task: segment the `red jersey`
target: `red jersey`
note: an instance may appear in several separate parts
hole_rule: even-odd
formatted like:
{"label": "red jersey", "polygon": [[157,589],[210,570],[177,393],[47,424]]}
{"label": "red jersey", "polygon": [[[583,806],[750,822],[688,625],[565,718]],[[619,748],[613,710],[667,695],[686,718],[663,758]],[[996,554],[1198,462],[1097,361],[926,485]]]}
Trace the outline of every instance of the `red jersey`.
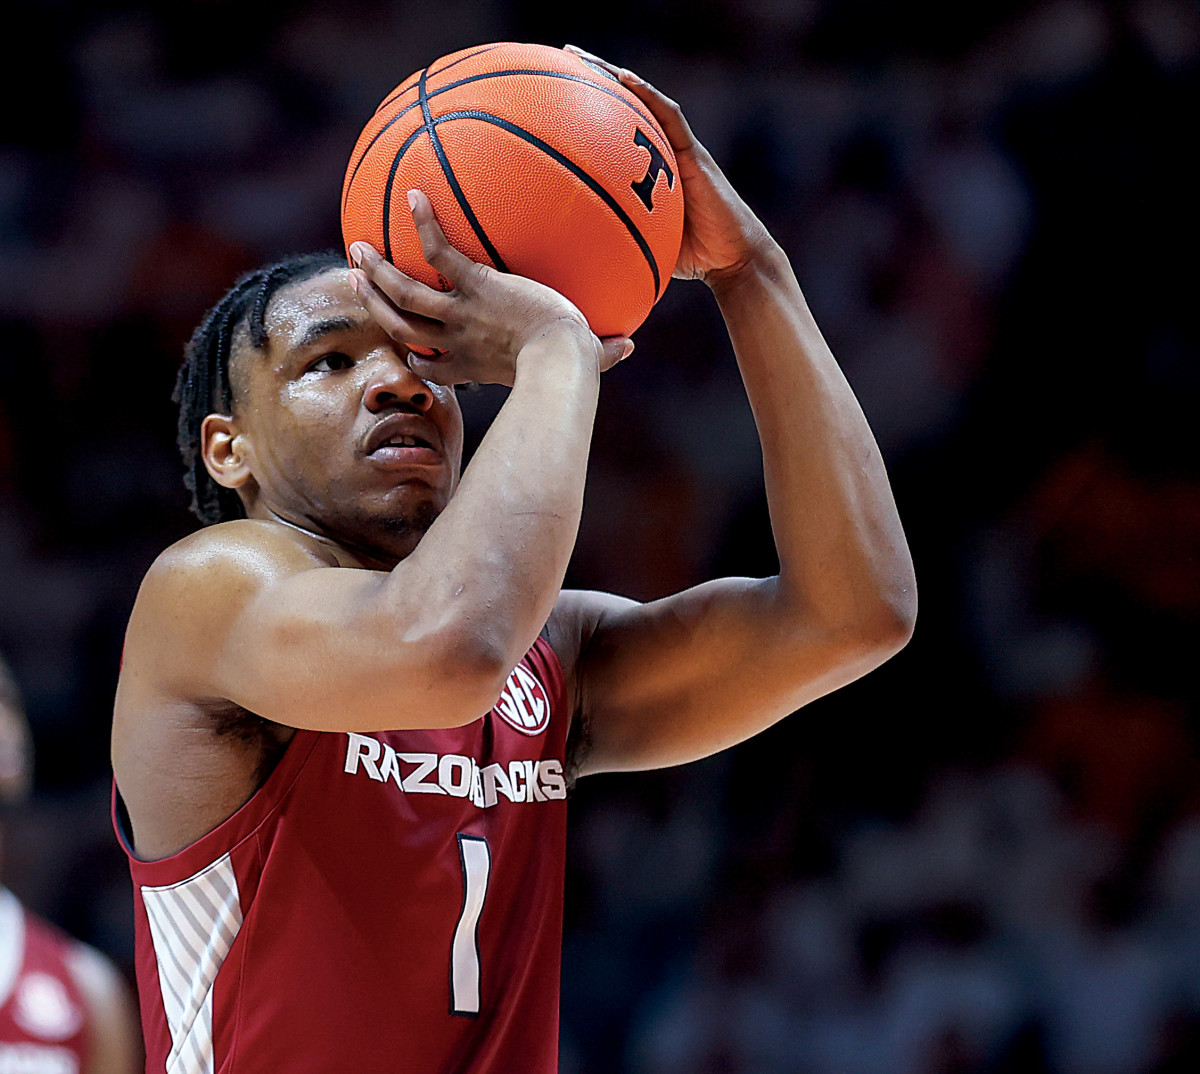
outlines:
{"label": "red jersey", "polygon": [[494,709],[465,728],[356,734],[297,731],[270,777],[238,812],[192,845],[164,860],[146,862],[129,855],[135,896],[136,964],[149,1071],[177,1074],[265,1074],[344,1071],[365,1074],[549,1074],[556,1071],[566,822],[565,750],[569,719],[560,664],[541,637],[511,675]]}
{"label": "red jersey", "polygon": [[67,965],[76,942],[25,909],[11,893],[0,887],[0,1074],[76,1074],[84,1068],[86,1050],[85,1005]]}

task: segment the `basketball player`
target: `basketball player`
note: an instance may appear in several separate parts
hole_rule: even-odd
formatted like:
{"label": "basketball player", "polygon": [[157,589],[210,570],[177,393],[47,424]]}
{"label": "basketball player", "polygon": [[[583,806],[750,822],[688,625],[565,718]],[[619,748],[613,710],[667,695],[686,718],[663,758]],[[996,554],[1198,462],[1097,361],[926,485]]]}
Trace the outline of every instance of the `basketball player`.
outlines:
{"label": "basketball player", "polygon": [[[9,890],[0,885],[0,1074],[131,1074],[141,1067],[141,1044],[133,998],[115,966],[100,952],[75,940],[21,905]],[[16,685],[0,660],[0,808],[20,803],[28,795],[32,780],[31,737]]]}
{"label": "basketball player", "polygon": [[[242,279],[193,335],[179,385],[181,443],[197,513],[207,526],[164,552],[146,575],[129,623],[113,727],[114,819],[130,856],[136,894],[139,981],[150,1070],[548,1074],[556,1068],[567,785],[576,775],[677,765],[731,746],[877,666],[907,642],[916,608],[911,563],[882,462],[863,415],[812,319],[784,254],[733,190],[673,103],[633,75],[609,67],[655,112],[675,150],[686,203],[685,240],[674,275],[706,282],[724,314],[760,432],[780,574],[770,579],[724,578],[646,605],[609,594],[560,590],[578,528],[600,374],[630,351],[628,339],[597,340],[573,305],[545,286],[472,263],[449,247],[424,195],[408,198],[427,259],[454,285],[448,293],[425,288],[358,244],[351,270],[337,256],[295,258]],[[470,381],[507,384],[512,390],[461,476],[462,423],[452,385]],[[445,352],[421,359],[400,340]]]}

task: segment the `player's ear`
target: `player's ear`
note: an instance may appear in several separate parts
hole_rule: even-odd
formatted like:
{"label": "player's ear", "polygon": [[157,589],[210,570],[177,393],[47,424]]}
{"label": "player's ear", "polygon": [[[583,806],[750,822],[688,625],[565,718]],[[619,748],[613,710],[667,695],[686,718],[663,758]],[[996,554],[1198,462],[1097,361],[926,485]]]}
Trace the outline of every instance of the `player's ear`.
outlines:
{"label": "player's ear", "polygon": [[249,442],[244,433],[239,430],[236,420],[232,416],[213,413],[206,416],[201,427],[201,451],[205,466],[214,481],[225,488],[236,489],[246,484],[252,476],[249,454]]}

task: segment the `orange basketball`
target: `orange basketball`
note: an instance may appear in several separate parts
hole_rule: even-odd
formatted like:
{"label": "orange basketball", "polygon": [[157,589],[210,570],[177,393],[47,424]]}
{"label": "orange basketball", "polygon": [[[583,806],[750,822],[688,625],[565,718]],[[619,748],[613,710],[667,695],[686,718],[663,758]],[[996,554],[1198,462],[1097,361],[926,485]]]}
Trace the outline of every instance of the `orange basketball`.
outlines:
{"label": "orange basketball", "polygon": [[361,133],[345,172],[341,218],[343,242],[368,241],[405,273],[432,286],[448,286],[425,262],[405,196],[412,187],[426,192],[449,242],[471,259],[542,282],[573,301],[598,336],[630,335],[645,319],[669,281],[680,248],[683,220],[682,192],[671,147],[646,105],[604,70],[564,50],[532,44],[494,42],[447,55],[406,79],[384,100]]}

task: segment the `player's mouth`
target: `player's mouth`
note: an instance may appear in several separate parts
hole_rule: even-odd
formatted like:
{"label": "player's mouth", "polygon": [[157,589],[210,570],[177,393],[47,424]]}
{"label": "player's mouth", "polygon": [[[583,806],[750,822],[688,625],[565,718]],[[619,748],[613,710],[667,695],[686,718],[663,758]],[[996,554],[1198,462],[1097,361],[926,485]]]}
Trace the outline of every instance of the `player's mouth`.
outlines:
{"label": "player's mouth", "polygon": [[419,416],[406,414],[397,414],[384,419],[371,430],[364,445],[366,455],[374,464],[389,468],[400,468],[412,466],[434,466],[442,464],[441,440],[431,422]]}

